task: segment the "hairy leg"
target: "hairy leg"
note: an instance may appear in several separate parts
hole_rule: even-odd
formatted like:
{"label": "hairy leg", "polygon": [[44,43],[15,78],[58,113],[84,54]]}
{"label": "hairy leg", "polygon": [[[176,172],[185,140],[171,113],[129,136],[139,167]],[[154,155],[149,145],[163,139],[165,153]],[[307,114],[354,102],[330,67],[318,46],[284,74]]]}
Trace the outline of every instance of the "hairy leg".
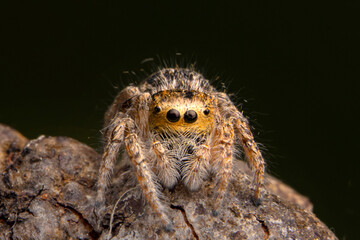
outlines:
{"label": "hairy leg", "polygon": [[124,138],[124,133],[127,121],[131,121],[131,119],[127,118],[126,114],[122,113],[118,113],[107,128],[106,130],[107,136],[107,141],[100,165],[99,174],[97,185],[96,210],[97,214],[101,213],[105,206],[105,191],[112,171],[114,166],[115,161],[119,152],[120,147]]}
{"label": "hairy leg", "polygon": [[128,130],[125,134],[125,147],[136,173],[137,180],[143,192],[145,197],[152,208],[156,213],[163,223],[166,231],[172,230],[172,222],[166,214],[164,206],[158,196],[159,195],[155,180],[153,176],[152,177],[152,172],[143,154],[143,151],[137,135],[134,130],[135,126],[133,123],[132,126],[129,126]]}
{"label": "hairy leg", "polygon": [[125,110],[130,104],[131,106],[131,99],[136,96],[140,94],[140,89],[139,91],[138,87],[133,86],[129,86],[119,92],[114,101],[109,108],[105,114],[104,119],[104,127],[107,127],[111,122],[118,112]]}
{"label": "hairy leg", "polygon": [[260,196],[260,190],[263,185],[263,180],[265,169],[265,163],[261,153],[255,141],[250,129],[247,119],[241,114],[241,116],[237,118],[233,118],[232,121],[236,130],[238,131],[241,137],[241,144],[249,161],[251,166],[255,169],[255,181],[256,185],[255,196],[255,200],[258,200]]}
{"label": "hairy leg", "polygon": [[228,183],[231,176],[232,172],[234,145],[234,132],[231,122],[223,120],[220,124],[215,133],[212,155],[213,163],[212,163],[215,168],[216,172],[217,184],[217,190],[215,202],[214,207],[214,214],[216,214],[216,210],[221,206],[223,199],[227,190]]}
{"label": "hairy leg", "polygon": [[240,139],[241,145],[244,150],[245,154],[249,161],[251,167],[255,169],[255,181],[256,187],[254,196],[257,201],[260,196],[260,190],[263,185],[263,179],[265,171],[265,162],[259,149],[255,141],[249,125],[248,121],[239,110],[238,110],[225,93],[218,93],[219,105],[220,110],[221,108],[221,115],[230,120],[236,132]]}

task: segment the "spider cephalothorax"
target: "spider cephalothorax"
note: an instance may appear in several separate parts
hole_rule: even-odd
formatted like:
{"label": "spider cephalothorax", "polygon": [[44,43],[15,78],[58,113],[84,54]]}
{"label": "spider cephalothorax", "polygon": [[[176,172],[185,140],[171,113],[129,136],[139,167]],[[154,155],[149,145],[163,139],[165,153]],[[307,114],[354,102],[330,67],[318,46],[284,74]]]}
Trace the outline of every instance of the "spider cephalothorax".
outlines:
{"label": "spider cephalothorax", "polygon": [[171,228],[171,222],[166,213],[165,208],[159,197],[158,183],[167,188],[173,188],[180,180],[190,190],[198,190],[203,182],[211,172],[216,172],[217,189],[214,204],[214,211],[220,207],[231,175],[235,148],[237,144],[241,146],[252,167],[256,170],[255,175],[256,188],[254,197],[258,200],[260,189],[263,183],[264,161],[251,132],[246,118],[237,109],[225,93],[216,91],[202,75],[190,69],[174,68],[166,68],[154,73],[138,86],[130,86],[121,91],[105,115],[105,127],[104,136],[107,141],[104,151],[98,182],[98,194],[97,201],[103,205],[107,178],[113,168],[114,162],[120,150],[124,145],[126,157],[132,165],[138,182],[148,202],[163,222],[167,228]]}
{"label": "spider cephalothorax", "polygon": [[[197,154],[204,146],[208,146],[214,127],[218,113],[215,99],[204,93],[186,90],[166,90],[152,95],[152,102],[150,106],[149,128],[153,141],[159,142],[163,146],[165,158],[168,158],[167,163],[155,161],[157,175],[164,186],[171,188],[176,184],[178,180],[182,179],[187,187],[191,190],[197,190],[200,186],[205,174],[207,163],[206,161],[197,165],[202,169],[191,169],[193,160],[198,158]],[[158,152],[155,147],[155,154],[159,155]],[[195,170],[200,173],[194,173]]]}

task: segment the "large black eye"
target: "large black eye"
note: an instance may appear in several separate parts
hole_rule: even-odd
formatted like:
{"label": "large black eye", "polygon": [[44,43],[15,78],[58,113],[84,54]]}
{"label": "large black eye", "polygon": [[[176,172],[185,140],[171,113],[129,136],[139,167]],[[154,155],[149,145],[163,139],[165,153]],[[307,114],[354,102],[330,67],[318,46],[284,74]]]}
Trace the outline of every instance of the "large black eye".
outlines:
{"label": "large black eye", "polygon": [[180,117],[180,115],[179,111],[175,110],[176,109],[172,109],[167,112],[167,116],[166,116],[169,121],[171,122],[175,122],[179,121]]}
{"label": "large black eye", "polygon": [[190,123],[192,123],[196,121],[197,119],[197,113],[193,110],[189,110],[185,112],[184,117],[185,122]]}
{"label": "large black eye", "polygon": [[202,112],[206,115],[208,115],[210,112],[210,110],[208,109],[206,109]]}

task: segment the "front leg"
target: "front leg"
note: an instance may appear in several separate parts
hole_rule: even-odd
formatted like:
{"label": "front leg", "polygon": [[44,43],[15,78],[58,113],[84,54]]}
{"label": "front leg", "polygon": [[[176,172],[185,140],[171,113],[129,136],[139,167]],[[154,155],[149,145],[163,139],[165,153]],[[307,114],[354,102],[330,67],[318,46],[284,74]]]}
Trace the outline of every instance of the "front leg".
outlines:
{"label": "front leg", "polygon": [[223,109],[222,114],[227,119],[231,122],[232,126],[239,136],[242,148],[244,149],[245,154],[249,161],[251,167],[255,169],[255,181],[256,187],[254,196],[256,201],[258,201],[260,197],[260,190],[263,185],[263,181],[265,170],[265,162],[260,151],[251,131],[248,121],[239,110],[238,110],[225,93],[218,93],[217,96],[219,100],[219,108]]}
{"label": "front leg", "polygon": [[129,86],[119,92],[114,101],[106,112],[104,118],[104,126],[106,127],[113,119],[119,111],[124,112],[126,112],[126,109],[132,105],[131,100],[137,96],[140,95],[140,91],[137,87],[133,86]]}
{"label": "front leg", "polygon": [[223,201],[232,172],[233,161],[234,143],[234,132],[231,122],[222,120],[221,124],[216,130],[214,140],[212,152],[212,164],[215,169],[216,173],[217,183],[217,190],[216,197],[214,205],[213,214],[216,215],[218,210],[221,205]]}
{"label": "front leg", "polygon": [[158,191],[155,180],[153,176],[152,172],[143,154],[142,148],[137,135],[134,130],[135,123],[134,125],[133,123],[131,128],[129,125],[129,130],[126,134],[125,141],[125,145],[126,151],[128,155],[135,170],[136,174],[137,180],[140,186],[145,197],[152,208],[164,224],[165,230],[170,231],[172,230],[172,223],[166,213],[164,206],[158,196]]}
{"label": "front leg", "polygon": [[263,180],[265,169],[265,162],[251,132],[247,119],[239,112],[240,116],[237,118],[232,118],[232,121],[236,130],[240,133],[241,144],[249,161],[251,166],[255,169],[255,181],[256,185],[255,194],[255,200],[258,201],[260,194],[260,190],[263,185]]}
{"label": "front leg", "polygon": [[126,114],[122,113],[118,113],[115,118],[114,118],[106,129],[106,134],[107,142],[102,158],[99,171],[99,175],[97,183],[97,195],[95,203],[96,211],[96,215],[101,216],[103,211],[105,207],[105,191],[112,171],[114,167],[114,163],[116,159],[123,141],[126,122],[131,120]]}

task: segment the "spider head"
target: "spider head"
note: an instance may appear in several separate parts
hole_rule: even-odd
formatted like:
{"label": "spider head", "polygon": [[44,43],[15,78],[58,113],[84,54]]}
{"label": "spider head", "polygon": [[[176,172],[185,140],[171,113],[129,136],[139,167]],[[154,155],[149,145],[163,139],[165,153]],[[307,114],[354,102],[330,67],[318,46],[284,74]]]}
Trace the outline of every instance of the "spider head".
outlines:
{"label": "spider head", "polygon": [[214,114],[216,110],[214,100],[213,98],[204,93],[194,91],[178,90],[167,90],[156,93],[152,97],[152,103],[150,107],[150,131],[159,133],[162,132],[186,135],[184,134],[200,135],[209,135],[213,127],[214,118]]}

